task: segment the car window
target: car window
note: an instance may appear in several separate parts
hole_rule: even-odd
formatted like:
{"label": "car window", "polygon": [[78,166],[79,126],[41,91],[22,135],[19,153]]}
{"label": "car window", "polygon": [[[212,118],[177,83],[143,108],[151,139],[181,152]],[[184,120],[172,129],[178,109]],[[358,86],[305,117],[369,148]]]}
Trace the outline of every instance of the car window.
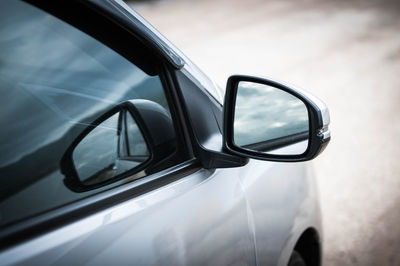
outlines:
{"label": "car window", "polygon": [[[109,188],[108,184],[96,189],[75,192],[66,185],[67,172],[71,170],[84,182],[90,184],[104,180],[110,180],[132,169],[140,169],[140,174],[132,172],[137,178],[150,173],[151,164],[146,164],[150,158],[157,158],[157,169],[167,168],[173,161],[160,165],[160,161],[174,153],[176,149],[176,139],[165,92],[159,76],[151,76],[113,50],[86,34],[42,10],[20,1],[1,1],[0,6],[0,79],[1,109],[0,130],[0,226],[53,209]],[[156,119],[162,119],[169,129],[161,137],[152,131],[153,123],[159,124]],[[156,113],[162,114],[162,118],[149,118],[149,108]],[[66,158],[73,162],[63,164],[62,159]],[[112,114],[103,117],[109,110],[114,110]],[[68,149],[72,152],[70,157],[66,156]],[[155,151],[158,147],[163,153]]]}
{"label": "car window", "polygon": [[[91,126],[93,129],[74,147],[71,160],[74,165],[69,167],[76,169],[76,175],[79,179],[85,185],[97,184],[111,179],[139,166],[150,158],[149,151],[143,136],[132,117],[128,112],[117,112],[95,127]],[[140,144],[134,146],[135,142]]]}

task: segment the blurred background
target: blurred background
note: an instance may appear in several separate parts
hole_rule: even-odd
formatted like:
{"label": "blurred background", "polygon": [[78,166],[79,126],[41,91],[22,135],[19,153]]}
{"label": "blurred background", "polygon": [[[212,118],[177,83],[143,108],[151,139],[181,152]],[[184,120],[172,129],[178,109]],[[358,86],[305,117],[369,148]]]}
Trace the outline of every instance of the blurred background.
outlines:
{"label": "blurred background", "polygon": [[400,265],[400,147],[398,143],[400,135],[400,1],[374,0],[295,0],[161,0],[127,2],[159,30],[223,88],[229,74],[245,74],[266,76],[300,86],[320,97],[330,107],[332,139],[326,151],[313,162],[318,179],[324,227],[324,265]]}

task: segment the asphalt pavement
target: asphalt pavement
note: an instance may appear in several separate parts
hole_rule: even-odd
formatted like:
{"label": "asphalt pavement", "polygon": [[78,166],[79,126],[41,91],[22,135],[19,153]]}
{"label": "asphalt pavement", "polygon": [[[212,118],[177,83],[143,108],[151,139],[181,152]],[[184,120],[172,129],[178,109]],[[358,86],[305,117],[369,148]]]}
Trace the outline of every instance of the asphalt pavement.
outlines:
{"label": "asphalt pavement", "polygon": [[331,1],[305,0],[290,1],[286,0],[213,0],[166,0],[131,4],[140,13],[223,87],[228,76],[235,73],[267,76],[300,86],[320,97],[330,107],[332,140],[329,146],[321,156],[314,160],[314,167],[318,177],[324,226],[324,265],[400,265],[400,161],[400,76],[400,1],[370,0]]}

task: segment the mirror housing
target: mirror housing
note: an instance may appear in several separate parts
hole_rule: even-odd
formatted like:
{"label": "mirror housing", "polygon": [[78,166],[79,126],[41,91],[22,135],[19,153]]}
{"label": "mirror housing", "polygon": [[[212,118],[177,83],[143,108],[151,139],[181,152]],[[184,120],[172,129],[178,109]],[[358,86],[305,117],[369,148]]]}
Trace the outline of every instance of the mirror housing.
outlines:
{"label": "mirror housing", "polygon": [[[295,162],[311,160],[324,150],[330,140],[330,134],[329,125],[330,121],[328,108],[322,101],[309,93],[297,88],[278,82],[268,79],[242,75],[234,75],[229,78],[227,84],[224,107],[224,126],[223,130],[224,146],[232,153],[249,158],[272,161],[289,162]],[[300,154],[272,154],[246,148],[246,146],[240,146],[235,144],[234,124],[235,120],[235,111],[238,93],[238,86],[240,82],[252,83],[260,85],[264,85],[278,90],[284,92],[292,98],[300,100],[304,105],[307,110],[308,116],[308,145],[304,152]],[[280,146],[279,142],[276,142],[275,149],[283,148],[285,145]]]}
{"label": "mirror housing", "polygon": [[[121,103],[110,109],[85,127],[81,133],[72,142],[65,152],[60,162],[61,172],[65,175],[64,184],[71,190],[75,192],[83,192],[107,185],[127,177],[136,179],[157,170],[165,159],[175,152],[176,146],[175,133],[172,120],[165,109],[160,105],[152,101],[141,99],[136,99]],[[97,160],[100,156],[96,152],[96,147],[104,146],[104,142],[108,143],[114,140],[109,138],[107,139],[102,135],[95,132],[103,130],[115,131],[114,141],[118,140],[118,144],[112,147],[110,153],[113,153],[118,162],[111,165],[106,165],[100,164],[98,169],[91,171],[87,171],[88,167],[85,169],[79,165],[89,165],[95,163],[99,165]],[[137,127],[120,126],[125,123],[128,116],[130,117]],[[141,147],[138,153],[132,151],[129,145],[134,143]],[[107,122],[112,120],[119,120],[111,125]],[[133,134],[132,128],[136,128],[137,134]],[[84,145],[85,141],[92,146]],[[121,148],[121,145],[126,146],[126,149]],[[143,152],[144,145],[147,151]],[[128,140],[132,137],[135,141]],[[81,174],[90,172],[87,175]],[[114,118],[118,115],[118,119]],[[81,152],[77,152],[80,148]]]}

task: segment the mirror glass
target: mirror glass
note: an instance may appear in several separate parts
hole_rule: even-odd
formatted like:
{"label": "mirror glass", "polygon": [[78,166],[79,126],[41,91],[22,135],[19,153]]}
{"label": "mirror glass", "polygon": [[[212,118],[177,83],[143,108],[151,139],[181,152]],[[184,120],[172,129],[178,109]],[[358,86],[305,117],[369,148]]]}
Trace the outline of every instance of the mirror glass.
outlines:
{"label": "mirror glass", "polygon": [[295,96],[287,92],[275,87],[258,83],[246,81],[239,81],[237,89],[237,95],[234,114],[234,128],[233,141],[236,146],[257,152],[274,155],[299,155],[305,152],[308,146],[309,136],[309,123],[308,112],[305,104]]}
{"label": "mirror glass", "polygon": [[149,151],[143,136],[131,114],[128,111],[124,110],[113,115],[96,126],[81,140],[75,148],[72,154],[73,163],[78,175],[79,180],[85,185],[92,185],[106,181],[140,165],[149,159]]}

